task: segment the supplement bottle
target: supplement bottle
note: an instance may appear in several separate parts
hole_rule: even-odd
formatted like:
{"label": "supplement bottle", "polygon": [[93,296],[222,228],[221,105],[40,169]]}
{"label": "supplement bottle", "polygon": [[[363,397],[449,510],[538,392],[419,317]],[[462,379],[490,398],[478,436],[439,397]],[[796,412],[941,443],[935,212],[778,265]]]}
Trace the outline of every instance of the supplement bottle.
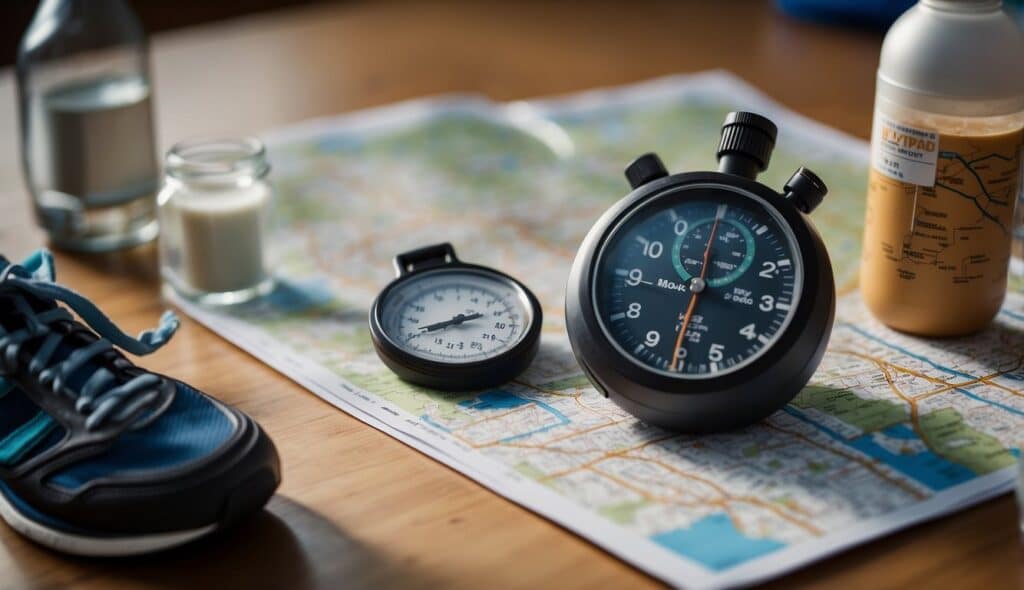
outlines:
{"label": "supplement bottle", "polygon": [[927,336],[956,336],[984,329],[998,311],[1005,296],[1013,230],[1014,209],[1020,188],[1020,164],[1024,122],[1024,37],[997,0],[921,0],[894,24],[885,38],[878,71],[860,284],[865,303],[878,319],[894,329]]}

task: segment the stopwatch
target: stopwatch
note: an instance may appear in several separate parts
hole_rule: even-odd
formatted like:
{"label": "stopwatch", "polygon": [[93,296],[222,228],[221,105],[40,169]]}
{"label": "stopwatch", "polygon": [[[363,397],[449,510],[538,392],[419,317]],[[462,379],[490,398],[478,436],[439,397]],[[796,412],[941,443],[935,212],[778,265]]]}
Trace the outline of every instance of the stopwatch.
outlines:
{"label": "stopwatch", "polygon": [[780,193],[755,180],[766,169],[778,132],[773,122],[755,113],[735,112],[726,117],[717,154],[720,170],[670,175],[656,154],[642,155],[627,168],[626,177],[634,190],[601,217],[582,242],[572,268],[566,294],[567,329],[575,356],[589,378],[604,394],[646,422],[675,430],[697,432],[721,430],[753,423],[787,404],[807,382],[823,357],[835,315],[835,291],[832,268],[825,246],[807,216],[828,193],[824,183],[811,171],[800,167]]}
{"label": "stopwatch", "polygon": [[393,260],[398,277],[384,288],[372,304],[369,321],[373,343],[380,359],[403,380],[431,388],[449,390],[476,390],[498,385],[515,377],[530,364],[537,352],[542,324],[542,311],[537,299],[527,287],[515,279],[497,270],[460,261],[451,245],[443,243],[400,254]]}

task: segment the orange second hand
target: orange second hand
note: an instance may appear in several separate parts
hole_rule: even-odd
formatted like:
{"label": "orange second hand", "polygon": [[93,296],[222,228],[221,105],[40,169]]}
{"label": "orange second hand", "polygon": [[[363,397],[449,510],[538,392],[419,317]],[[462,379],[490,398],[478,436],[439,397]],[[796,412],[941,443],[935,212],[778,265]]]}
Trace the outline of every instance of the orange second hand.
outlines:
{"label": "orange second hand", "polygon": [[[697,293],[692,293],[691,298],[680,327],[676,340],[671,363],[672,369],[679,373],[680,371],[677,365],[679,353],[685,333],[691,318],[696,304],[697,297]],[[711,250],[719,222],[719,217],[716,216],[712,227],[709,236],[703,257],[702,267],[700,277],[702,280],[706,277],[708,264]]]}
{"label": "orange second hand", "polygon": [[676,339],[671,365],[672,369],[678,372],[680,372],[677,366],[678,358],[682,343],[683,338],[691,318],[697,299],[697,294],[693,293],[691,297],[690,302],[686,311]]}

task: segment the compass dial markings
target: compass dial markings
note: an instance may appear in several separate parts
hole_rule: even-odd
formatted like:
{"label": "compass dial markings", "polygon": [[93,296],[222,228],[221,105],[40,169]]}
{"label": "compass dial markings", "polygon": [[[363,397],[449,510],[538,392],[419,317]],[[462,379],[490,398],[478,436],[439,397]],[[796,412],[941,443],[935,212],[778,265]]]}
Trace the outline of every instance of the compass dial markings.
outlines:
{"label": "compass dial markings", "polygon": [[384,329],[397,345],[418,356],[428,359],[454,363],[470,362],[491,358],[515,346],[523,337],[531,315],[518,290],[513,286],[498,278],[475,272],[440,272],[426,275],[396,289],[384,304]]}

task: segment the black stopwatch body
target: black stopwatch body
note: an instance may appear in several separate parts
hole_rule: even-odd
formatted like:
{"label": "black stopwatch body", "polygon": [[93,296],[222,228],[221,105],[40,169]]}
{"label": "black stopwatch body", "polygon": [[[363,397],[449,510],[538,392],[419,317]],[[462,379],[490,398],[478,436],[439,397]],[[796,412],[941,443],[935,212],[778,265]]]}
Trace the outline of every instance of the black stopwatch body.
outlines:
{"label": "black stopwatch body", "polygon": [[[604,214],[584,239],[571,271],[566,296],[567,329],[576,358],[595,386],[611,399],[646,422],[677,431],[708,432],[739,427],[760,420],[785,405],[804,387],[822,359],[834,319],[835,291],[831,265],[823,242],[806,215],[823,199],[826,188],[814,174],[801,168],[781,194],[752,178],[766,166],[774,136],[774,125],[759,116],[744,113],[729,115],[719,151],[721,171],[668,175],[655,155],[645,155],[626,171],[634,190]],[[736,138],[736,127],[749,136]]]}

